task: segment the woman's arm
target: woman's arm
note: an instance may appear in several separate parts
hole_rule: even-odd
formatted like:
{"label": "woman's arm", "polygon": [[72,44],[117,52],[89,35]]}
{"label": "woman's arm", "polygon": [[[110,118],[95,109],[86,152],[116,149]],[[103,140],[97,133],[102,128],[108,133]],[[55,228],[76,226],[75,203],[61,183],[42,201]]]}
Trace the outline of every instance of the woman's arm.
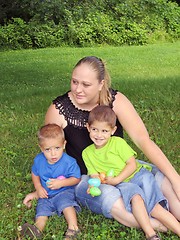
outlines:
{"label": "woman's arm", "polygon": [[64,129],[65,128],[67,124],[66,120],[65,120],[63,115],[59,114],[59,110],[57,109],[56,108],[54,104],[51,104],[46,113],[45,118],[45,124],[54,123],[60,126]]}
{"label": "woman's arm", "polygon": [[123,94],[119,93],[117,93],[114,103],[113,109],[115,112],[119,121],[124,129],[136,145],[146,156],[151,162],[157,166],[170,181],[179,199],[180,199],[180,177],[167,158],[161,150],[149,137],[149,135],[145,126],[143,122],[131,103]]}

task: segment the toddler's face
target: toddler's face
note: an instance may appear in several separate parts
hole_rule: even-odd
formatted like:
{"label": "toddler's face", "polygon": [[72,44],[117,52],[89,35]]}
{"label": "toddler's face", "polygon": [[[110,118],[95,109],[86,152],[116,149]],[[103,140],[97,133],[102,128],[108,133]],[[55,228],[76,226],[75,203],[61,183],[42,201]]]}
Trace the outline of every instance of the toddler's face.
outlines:
{"label": "toddler's face", "polygon": [[49,164],[53,164],[57,162],[62,156],[65,146],[65,142],[64,142],[58,138],[47,138],[49,139],[44,139],[43,142],[40,147],[42,152],[43,152]]}

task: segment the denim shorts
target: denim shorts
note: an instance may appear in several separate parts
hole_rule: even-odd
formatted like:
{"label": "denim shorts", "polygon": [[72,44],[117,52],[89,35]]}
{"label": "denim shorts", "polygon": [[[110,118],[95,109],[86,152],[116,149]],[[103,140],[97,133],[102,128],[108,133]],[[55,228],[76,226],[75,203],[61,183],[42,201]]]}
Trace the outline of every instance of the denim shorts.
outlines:
{"label": "denim shorts", "polygon": [[164,178],[164,174],[154,165],[143,161],[142,160],[138,160],[138,162],[141,162],[139,163],[150,165],[152,167],[152,171],[151,171],[154,176],[159,187],[161,188],[162,183]]}
{"label": "denim shorts", "polygon": [[80,210],[80,207],[76,201],[75,198],[75,193],[74,189],[70,188],[69,188],[49,198],[42,198],[38,199],[38,201],[36,209],[36,218],[40,217],[41,216],[48,216],[48,217],[53,215],[56,214],[59,216],[61,216],[64,209],[68,207],[74,207],[77,212],[81,211]]}
{"label": "denim shorts", "polygon": [[[111,211],[112,208],[115,203],[118,199],[122,197],[120,191],[115,187],[110,185],[102,184],[100,186],[102,193],[101,195],[97,197],[93,197],[89,194],[87,194],[89,176],[85,175],[82,175],[81,180],[81,182],[75,187],[75,191],[76,199],[78,203],[85,207],[86,207],[96,214],[102,214],[107,218],[112,218]],[[152,172],[155,176],[156,181],[158,181],[158,185],[160,186],[163,180],[164,176],[153,164],[152,166]],[[148,164],[150,163],[143,162],[143,163]],[[156,179],[156,175],[159,175],[157,178]]]}
{"label": "denim shorts", "polygon": [[127,211],[132,212],[131,203],[132,198],[136,195],[140,195],[144,201],[146,209],[149,215],[155,206],[155,205],[159,203],[160,204],[167,209],[168,209],[168,204],[166,199],[163,195],[152,173],[144,168],[140,168],[142,169],[137,173],[134,176],[129,182],[125,182],[121,183],[116,186],[120,191],[121,192],[124,204]]}

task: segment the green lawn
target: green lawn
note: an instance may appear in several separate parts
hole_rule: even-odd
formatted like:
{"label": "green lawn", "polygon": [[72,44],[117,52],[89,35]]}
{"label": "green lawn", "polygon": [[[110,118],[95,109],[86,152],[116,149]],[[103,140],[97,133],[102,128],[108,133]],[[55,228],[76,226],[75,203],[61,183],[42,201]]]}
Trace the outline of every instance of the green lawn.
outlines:
{"label": "green lawn", "polygon": [[[112,78],[112,87],[122,92],[132,101],[145,123],[152,139],[158,144],[168,157],[177,170],[179,171],[180,167],[179,160],[179,141],[178,134],[180,122],[179,106],[180,100],[179,96],[180,88],[180,42],[145,46],[117,47],[82,48],[62,48],[30,50],[0,52],[0,81],[1,87],[0,100],[0,130],[1,135],[0,152],[1,161],[0,170],[1,190],[0,205],[1,218],[0,227],[0,240],[7,239],[16,239],[18,235],[17,227],[27,221],[33,223],[35,212],[35,201],[34,208],[27,210],[22,204],[22,200],[26,194],[33,190],[30,174],[33,159],[39,150],[37,143],[36,136],[37,129],[43,124],[44,116],[48,106],[54,98],[68,90],[72,69],[76,62],[82,57],[89,55],[95,55],[103,58],[106,62]],[[90,240],[96,239],[109,240],[122,239],[122,240],[143,239],[144,235],[142,231],[125,227],[110,219],[106,219],[102,216],[95,215],[84,209],[78,217],[80,227],[82,231],[82,235],[80,239]],[[56,215],[49,220],[45,233],[44,239],[62,239],[63,234],[66,229],[66,224],[63,218],[59,219]],[[138,152],[138,158],[145,159],[144,155],[137,149],[127,136],[125,136],[130,145]],[[162,239],[177,239],[179,238],[170,232],[166,234],[161,234]]]}

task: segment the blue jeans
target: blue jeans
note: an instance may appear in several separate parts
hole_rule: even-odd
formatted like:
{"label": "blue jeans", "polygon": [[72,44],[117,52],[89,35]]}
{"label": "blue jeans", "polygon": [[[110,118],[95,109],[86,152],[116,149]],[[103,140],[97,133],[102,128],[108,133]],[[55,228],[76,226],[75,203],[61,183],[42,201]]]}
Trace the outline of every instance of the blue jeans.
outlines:
{"label": "blue jeans", "polygon": [[60,216],[61,216],[63,210],[68,207],[74,207],[78,213],[80,211],[80,207],[76,201],[75,198],[75,194],[74,189],[70,189],[72,188],[68,189],[67,189],[49,198],[39,198],[38,201],[36,209],[36,218],[37,218],[41,216],[48,216],[48,217],[53,215],[56,214]]}
{"label": "blue jeans", "polygon": [[157,183],[153,174],[149,171],[144,168],[140,168],[142,169],[137,173],[134,176],[129,182],[124,182],[117,185],[116,186],[120,191],[121,192],[124,204],[127,211],[132,212],[131,203],[132,198],[136,195],[140,195],[144,201],[146,209],[149,215],[155,206],[155,205],[159,203],[160,204],[167,209],[168,209],[168,204],[166,199],[163,195]]}
{"label": "blue jeans", "polygon": [[164,174],[154,165],[143,161],[142,160],[138,160],[138,162],[141,162],[139,163],[150,165],[152,167],[152,171],[151,171],[154,176],[159,187],[161,188],[162,183],[164,178]]}
{"label": "blue jeans", "polygon": [[[82,206],[86,207],[93,212],[97,214],[102,214],[107,218],[112,218],[111,211],[112,208],[115,203],[118,199],[122,197],[122,196],[119,190],[115,187],[110,185],[102,184],[100,186],[102,193],[101,195],[97,197],[93,197],[89,194],[87,194],[89,176],[85,175],[82,175],[81,182],[75,187],[75,191],[76,199]],[[155,176],[156,181],[158,181],[158,185],[160,186],[164,177],[164,176],[158,169],[158,168],[153,165],[152,166],[152,172]],[[159,175],[158,179],[155,175]],[[150,163],[143,162],[143,163],[148,164]]]}

